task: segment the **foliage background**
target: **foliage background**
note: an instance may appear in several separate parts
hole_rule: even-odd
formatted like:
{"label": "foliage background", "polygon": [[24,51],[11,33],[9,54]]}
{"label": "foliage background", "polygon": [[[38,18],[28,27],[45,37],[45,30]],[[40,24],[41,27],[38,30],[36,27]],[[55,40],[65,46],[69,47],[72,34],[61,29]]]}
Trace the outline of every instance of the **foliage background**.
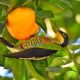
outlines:
{"label": "foliage background", "polygon": [[[80,42],[78,42],[76,43],[77,40],[80,36],[80,2],[79,0],[0,0],[0,34],[7,40],[11,43],[16,44],[16,42],[18,41],[11,37],[6,28],[6,19],[8,12],[9,12],[14,9],[14,8],[23,6],[28,7],[29,7],[35,10],[36,12],[37,18],[36,16],[36,21],[44,30],[46,33],[46,27],[44,21],[42,20],[46,18],[50,18],[50,19],[52,23],[53,29],[56,29],[56,27],[61,27],[65,28],[67,31],[69,38],[69,43],[67,47],[60,50],[54,55],[50,57],[47,59],[39,61],[20,60],[14,59],[4,58],[3,55],[4,54],[8,53],[9,51],[6,47],[6,46],[1,43],[0,44],[0,65],[3,66],[8,69],[12,72],[13,72],[14,77],[12,78],[8,78],[0,77],[0,80],[32,80],[30,79],[34,78],[38,80],[80,80],[80,51],[76,51],[77,49],[79,50],[80,48]],[[58,25],[58,26],[55,25],[55,22]],[[75,46],[73,43],[75,43],[77,44]],[[53,16],[54,13],[54,18]],[[53,48],[54,50],[54,45]]]}

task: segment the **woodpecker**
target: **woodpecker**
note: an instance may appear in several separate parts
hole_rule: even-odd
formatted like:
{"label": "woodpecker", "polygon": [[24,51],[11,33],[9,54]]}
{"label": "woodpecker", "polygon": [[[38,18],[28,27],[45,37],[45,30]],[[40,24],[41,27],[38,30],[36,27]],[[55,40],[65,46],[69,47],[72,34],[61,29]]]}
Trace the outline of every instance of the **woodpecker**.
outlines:
{"label": "woodpecker", "polygon": [[15,45],[13,45],[6,40],[4,38],[0,37],[0,42],[1,42],[5,45],[10,49],[15,49],[15,52],[13,52],[10,54],[5,54],[4,56],[6,57],[20,59],[24,59],[37,60],[44,59],[52,55],[53,54],[55,54],[58,50],[57,49],[55,50],[42,48],[36,47],[41,45],[44,44],[49,44],[50,43],[54,45],[54,43],[55,43],[63,47],[67,46],[68,42],[68,37],[67,33],[64,32],[60,30],[58,30],[56,34],[56,37],[54,39],[49,37],[44,37],[36,35],[34,35],[30,37],[26,40],[22,40],[20,41]]}

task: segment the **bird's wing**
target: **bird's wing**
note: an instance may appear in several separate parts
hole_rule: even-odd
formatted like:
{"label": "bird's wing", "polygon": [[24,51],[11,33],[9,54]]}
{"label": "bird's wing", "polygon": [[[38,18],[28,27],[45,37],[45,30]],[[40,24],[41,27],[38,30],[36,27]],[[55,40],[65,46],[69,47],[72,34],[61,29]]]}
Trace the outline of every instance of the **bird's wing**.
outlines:
{"label": "bird's wing", "polygon": [[18,52],[10,54],[6,54],[3,56],[11,58],[24,59],[24,58],[29,59],[34,59],[34,60],[47,58],[49,56],[57,52],[57,50],[53,50],[41,48],[38,48],[34,47],[36,48],[31,48]]}

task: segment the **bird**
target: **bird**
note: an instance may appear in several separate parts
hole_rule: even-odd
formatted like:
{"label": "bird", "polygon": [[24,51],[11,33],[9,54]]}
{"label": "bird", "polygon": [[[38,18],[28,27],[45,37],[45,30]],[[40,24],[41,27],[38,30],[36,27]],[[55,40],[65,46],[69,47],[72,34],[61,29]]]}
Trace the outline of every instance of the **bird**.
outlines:
{"label": "bird", "polygon": [[60,45],[62,47],[66,47],[68,43],[68,37],[67,33],[64,32],[60,30],[58,30],[56,34],[56,37],[54,39],[49,37],[44,37],[36,35],[31,36],[26,40],[21,40],[15,45],[14,45],[10,43],[2,37],[0,37],[0,42],[1,42],[5,45],[10,49],[15,49],[15,52],[13,52],[9,54],[5,54],[2,56],[10,58],[23,59],[38,60],[44,59],[52,55],[53,54],[54,54],[59,50],[55,49],[57,50],[50,49],[40,48],[39,46],[43,44],[49,44],[50,43],[54,45],[54,43]]}

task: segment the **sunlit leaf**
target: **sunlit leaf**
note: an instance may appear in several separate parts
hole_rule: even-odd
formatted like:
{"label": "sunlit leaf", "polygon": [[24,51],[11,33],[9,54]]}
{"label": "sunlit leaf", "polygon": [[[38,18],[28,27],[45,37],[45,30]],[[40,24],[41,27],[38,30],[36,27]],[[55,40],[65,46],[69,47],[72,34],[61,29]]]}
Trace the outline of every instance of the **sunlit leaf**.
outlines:
{"label": "sunlit leaf", "polygon": [[0,44],[0,65],[4,65],[4,63],[5,59],[3,55],[9,52],[9,51],[6,47],[6,46],[1,43]]}
{"label": "sunlit leaf", "polygon": [[42,44],[39,46],[37,47],[43,48],[55,50],[61,50],[62,48],[62,47],[56,44],[52,44],[54,43],[50,44]]}
{"label": "sunlit leaf", "polygon": [[[14,66],[13,66],[13,73],[16,80],[20,80],[21,79],[21,80],[24,80],[24,77],[26,77],[25,80],[30,80],[28,79],[28,73],[27,72],[28,72],[27,69],[26,69],[27,67],[25,67],[24,60],[16,60],[14,61]],[[27,75],[25,76],[25,75]],[[25,74],[26,73],[26,74]],[[27,76],[27,77],[26,76]],[[27,79],[26,79],[27,78]]]}
{"label": "sunlit leaf", "polygon": [[62,69],[62,73],[65,73],[67,71],[73,71],[71,67],[66,67]]}
{"label": "sunlit leaf", "polygon": [[71,62],[69,58],[58,57],[54,57],[50,65],[51,66],[59,66],[64,65],[70,62]]}
{"label": "sunlit leaf", "polygon": [[42,6],[43,10],[51,10],[54,14],[58,14],[62,12],[63,10],[57,6],[53,5],[52,4],[48,2],[44,2],[43,4],[42,2]]}
{"label": "sunlit leaf", "polygon": [[70,80],[79,80],[78,73],[77,73],[74,71],[67,71],[66,76],[65,74],[64,79],[68,80],[72,79]]}

